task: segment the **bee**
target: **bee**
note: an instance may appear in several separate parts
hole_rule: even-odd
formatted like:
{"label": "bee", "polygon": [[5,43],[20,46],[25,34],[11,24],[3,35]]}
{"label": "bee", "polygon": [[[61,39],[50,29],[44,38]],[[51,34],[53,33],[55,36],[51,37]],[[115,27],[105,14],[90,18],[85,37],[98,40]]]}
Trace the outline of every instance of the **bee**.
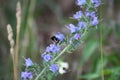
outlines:
{"label": "bee", "polygon": [[71,72],[71,70],[70,69],[66,69],[64,66],[63,69],[65,72],[66,73]]}
{"label": "bee", "polygon": [[58,44],[60,41],[56,36],[52,36],[51,39],[54,43]]}
{"label": "bee", "polygon": [[64,62],[62,62],[61,64],[60,62],[59,73],[62,74],[63,74],[71,72],[71,69],[70,71],[68,63]]}

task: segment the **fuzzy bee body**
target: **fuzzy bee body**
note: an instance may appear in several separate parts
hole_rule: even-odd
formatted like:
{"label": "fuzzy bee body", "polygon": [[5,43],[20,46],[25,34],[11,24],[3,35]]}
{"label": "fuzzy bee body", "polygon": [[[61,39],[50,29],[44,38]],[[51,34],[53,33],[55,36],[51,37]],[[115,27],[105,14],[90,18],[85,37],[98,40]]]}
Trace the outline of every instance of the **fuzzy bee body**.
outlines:
{"label": "fuzzy bee body", "polygon": [[52,35],[51,39],[54,43],[58,44],[60,41],[57,37],[53,36]]}

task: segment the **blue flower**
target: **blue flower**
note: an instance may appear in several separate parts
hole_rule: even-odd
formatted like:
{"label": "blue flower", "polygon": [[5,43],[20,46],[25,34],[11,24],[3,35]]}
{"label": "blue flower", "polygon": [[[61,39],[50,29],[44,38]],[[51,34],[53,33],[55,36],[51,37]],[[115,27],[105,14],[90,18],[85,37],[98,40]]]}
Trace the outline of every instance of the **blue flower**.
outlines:
{"label": "blue flower", "polygon": [[97,17],[94,17],[91,22],[92,27],[93,26],[96,26],[99,22]]}
{"label": "blue flower", "polygon": [[83,22],[78,22],[79,29],[82,29],[86,27],[87,26],[86,22],[85,22],[81,21]]}
{"label": "blue flower", "polygon": [[62,33],[58,32],[55,36],[57,38],[61,41],[63,41],[65,37],[64,36]]}
{"label": "blue flower", "polygon": [[25,59],[25,66],[28,67],[33,65],[33,63],[30,58],[26,58],[28,59]]}
{"label": "blue flower", "polygon": [[77,11],[79,12],[76,12],[73,16],[74,19],[80,19],[83,15],[82,11]]}
{"label": "blue flower", "polygon": [[95,17],[95,12],[93,11],[94,12],[89,12],[88,9],[85,13],[86,16],[89,17]]}
{"label": "blue flower", "polygon": [[76,40],[79,40],[81,36],[80,34],[76,33],[74,36],[75,41]]}
{"label": "blue flower", "polygon": [[[81,35],[77,33],[72,37],[70,38],[69,43],[71,44],[73,40],[79,40],[81,36]],[[77,42],[73,44],[75,45],[76,47]]]}
{"label": "blue flower", "polygon": [[28,79],[32,79],[33,77],[33,76],[32,72],[21,72],[21,78],[24,80]]}
{"label": "blue flower", "polygon": [[46,48],[46,52],[50,53],[49,52],[55,53],[60,51],[60,46],[59,46],[55,44],[49,44],[51,45]]}
{"label": "blue flower", "polygon": [[78,6],[84,6],[82,5],[86,4],[86,0],[77,0],[76,3]]}
{"label": "blue flower", "polygon": [[47,62],[49,61],[54,58],[53,57],[53,56],[49,54],[44,53],[40,56]]}
{"label": "blue flower", "polygon": [[71,33],[77,32],[79,29],[78,27],[74,27],[76,26],[72,24],[69,24],[69,27],[67,28],[69,28]]}
{"label": "blue flower", "polygon": [[54,73],[56,73],[59,69],[59,65],[57,64],[53,64],[50,66],[50,70]]}
{"label": "blue flower", "polygon": [[91,0],[91,2],[95,5],[93,6],[97,7],[101,4],[101,0]]}

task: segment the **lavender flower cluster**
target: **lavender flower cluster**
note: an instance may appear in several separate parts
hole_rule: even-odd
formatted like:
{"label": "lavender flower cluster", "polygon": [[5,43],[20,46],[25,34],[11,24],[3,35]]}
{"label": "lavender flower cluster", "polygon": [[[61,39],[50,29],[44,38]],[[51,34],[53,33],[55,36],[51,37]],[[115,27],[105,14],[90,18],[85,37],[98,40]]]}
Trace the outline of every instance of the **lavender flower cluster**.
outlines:
{"label": "lavender flower cluster", "polygon": [[[77,45],[77,44],[88,29],[89,28],[96,26],[99,24],[98,16],[96,15],[97,7],[99,7],[101,3],[101,1],[99,0],[76,0],[76,5],[82,8],[83,8],[84,11],[81,10],[76,12],[77,13],[73,14],[72,19],[76,20],[77,21],[77,25],[75,25],[71,23],[66,26],[70,31],[70,35],[67,41],[68,44],[72,44]],[[58,43],[54,42],[48,46],[47,45],[45,52],[41,55],[42,59],[43,57],[44,63],[48,64],[45,66],[48,66],[49,70],[53,73],[57,73],[59,70],[60,66],[57,62],[53,61],[55,57],[56,58],[58,55],[59,53],[60,55],[61,49],[61,43],[65,42],[66,40],[65,36],[61,33],[59,32],[53,36],[57,39],[53,39],[57,41],[57,42]],[[32,79],[33,75],[32,72],[22,72],[21,75],[22,78],[27,79]],[[30,67],[30,66],[34,65],[32,61],[28,58],[29,59],[25,59],[26,67]]]}
{"label": "lavender flower cluster", "polygon": [[[58,54],[60,53],[61,47],[59,44],[59,43],[64,42],[62,41],[66,38],[65,37],[62,33],[58,32],[58,33],[54,35],[56,39],[57,38],[59,41],[58,45],[57,43],[54,42],[47,47],[46,46],[46,50],[41,56],[44,60],[45,62],[49,62],[53,60],[57,55]],[[50,70],[54,73],[56,73],[59,69],[59,65],[55,63],[52,63],[49,68],[50,68]]]}

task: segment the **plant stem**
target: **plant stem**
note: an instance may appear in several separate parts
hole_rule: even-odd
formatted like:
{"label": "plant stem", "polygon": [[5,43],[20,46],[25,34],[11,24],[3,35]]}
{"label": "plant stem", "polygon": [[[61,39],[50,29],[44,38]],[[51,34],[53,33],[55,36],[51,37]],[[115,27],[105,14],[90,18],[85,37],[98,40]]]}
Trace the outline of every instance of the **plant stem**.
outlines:
{"label": "plant stem", "polygon": [[100,26],[100,47],[101,59],[101,80],[104,80],[104,69],[103,71],[104,67],[104,58],[102,46],[102,26]]}
{"label": "plant stem", "polygon": [[66,52],[66,51],[71,45],[70,43],[67,47],[66,45],[66,48],[62,50],[60,54],[51,61],[54,62],[62,55],[62,54]]}
{"label": "plant stem", "polygon": [[[104,57],[102,44],[102,25],[100,25],[100,48],[101,60],[101,80],[104,80]],[[102,7],[100,7],[100,21],[102,18]]]}
{"label": "plant stem", "polygon": [[17,20],[16,31],[17,29],[16,34],[16,46],[15,50],[14,59],[15,60],[14,63],[15,63],[14,65],[15,69],[14,67],[14,75],[15,73],[14,78],[14,80],[18,80],[19,71],[17,70],[19,69],[18,66],[18,60],[19,46],[19,35],[20,31],[21,17],[21,9],[20,2],[17,3],[16,12],[16,16]]}
{"label": "plant stem", "polygon": [[14,75],[15,73],[14,78],[16,80],[18,79],[18,57],[19,45],[19,33],[17,33],[17,34],[16,38],[17,36],[16,41],[16,50],[14,59],[15,59],[14,63],[15,63],[14,65],[15,69],[14,67]]}
{"label": "plant stem", "polygon": [[39,78],[44,72],[46,68],[46,66],[41,72],[35,79],[36,80],[40,79]]}

